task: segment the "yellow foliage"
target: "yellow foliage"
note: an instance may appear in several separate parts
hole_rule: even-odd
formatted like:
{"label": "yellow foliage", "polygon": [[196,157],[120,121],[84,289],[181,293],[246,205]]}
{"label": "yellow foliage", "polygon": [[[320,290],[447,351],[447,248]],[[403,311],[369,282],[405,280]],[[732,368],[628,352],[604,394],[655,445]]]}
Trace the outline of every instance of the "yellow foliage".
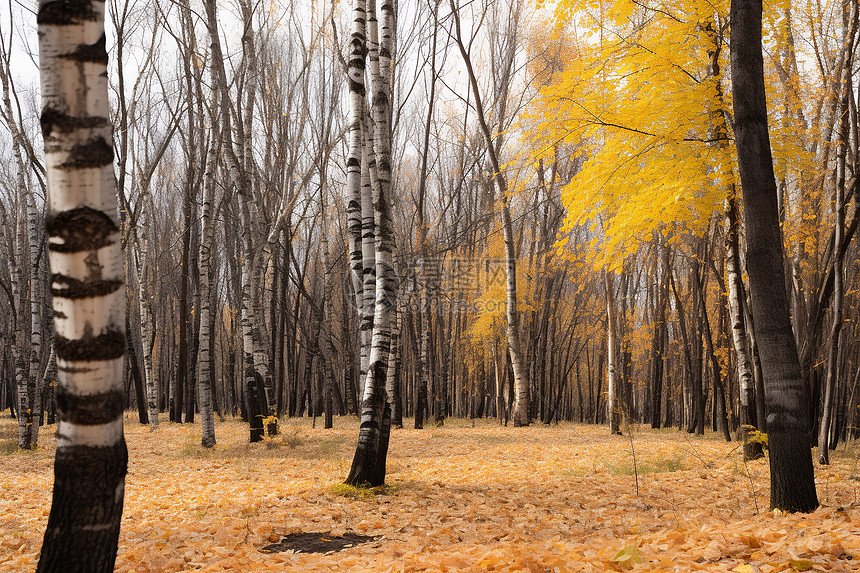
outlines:
{"label": "yellow foliage", "polygon": [[[535,158],[551,153],[558,143],[576,144],[586,158],[582,170],[565,186],[562,196],[567,213],[563,234],[578,228],[587,230],[594,266],[615,270],[659,229],[674,238],[686,233],[703,235],[713,215],[721,213],[723,201],[737,182],[730,121],[731,113],[730,82],[723,76],[729,67],[728,30],[729,0],[673,0],[658,3],[623,0],[611,3],[586,0],[564,0],[556,6],[550,54],[566,54],[564,71],[556,74],[530,112]],[[796,127],[796,118],[780,110],[770,120],[774,158],[779,178],[810,172],[811,158],[804,148],[805,129]],[[767,41],[779,46],[785,42],[784,1],[767,6]],[[787,96],[779,95],[780,83],[771,72],[768,98],[794,105]]]}

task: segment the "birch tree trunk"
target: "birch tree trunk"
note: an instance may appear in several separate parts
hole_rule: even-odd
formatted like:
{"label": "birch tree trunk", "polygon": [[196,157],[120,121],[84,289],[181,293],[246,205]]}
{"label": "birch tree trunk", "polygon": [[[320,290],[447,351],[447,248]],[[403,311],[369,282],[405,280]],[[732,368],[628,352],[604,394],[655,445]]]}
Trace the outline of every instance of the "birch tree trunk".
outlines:
{"label": "birch tree trunk", "polygon": [[[265,402],[266,430],[269,437],[278,434],[278,424],[274,388],[263,331],[262,309],[258,306],[262,264],[254,264],[255,255],[251,233],[251,216],[253,209],[250,195],[252,186],[251,177],[253,162],[252,142],[254,109],[258,80],[258,67],[255,40],[252,4],[246,0],[240,0],[244,32],[242,38],[243,55],[245,62],[245,88],[247,92],[243,108],[244,116],[239,127],[239,159],[241,163],[238,198],[240,205],[240,218],[245,217],[243,224],[243,242],[245,249],[243,256],[243,272],[247,272],[243,279],[243,313],[247,312],[250,326],[251,344],[254,368],[262,380],[261,391]],[[245,296],[245,281],[247,281],[249,298],[246,305]],[[237,111],[237,124],[240,115]]]}
{"label": "birch tree trunk", "polygon": [[607,317],[607,391],[606,412],[611,434],[621,434],[620,425],[620,411],[618,391],[618,368],[617,315],[615,299],[614,272],[607,270],[604,274],[604,282],[606,293]]}
{"label": "birch tree trunk", "polygon": [[[743,309],[745,298],[741,274],[739,268],[739,224],[735,191],[733,187],[727,200],[727,268],[728,296],[733,345],[735,350],[738,375],[740,410],[740,424],[758,428],[757,413],[755,409],[756,394],[749,349],[747,342],[747,332]],[[751,460],[764,457],[762,443],[744,439],[744,460]]]}
{"label": "birch tree trunk", "polygon": [[199,346],[197,358],[196,379],[201,427],[201,444],[208,449],[216,444],[212,392],[213,384],[211,366],[211,317],[211,248],[214,241],[214,226],[212,220],[212,206],[215,184],[215,171],[217,167],[217,136],[210,145],[206,163],[206,172],[204,178],[203,198],[201,208],[201,223],[202,235],[199,247],[199,307],[200,317]]}
{"label": "birch tree trunk", "polygon": [[[147,207],[145,205],[138,218],[139,223],[136,230],[137,240],[137,253],[135,262],[138,278],[138,297],[145,384],[147,403],[148,419],[151,432],[159,426],[159,402],[158,385],[154,372],[152,355],[154,342],[153,327],[154,318],[152,314],[146,275],[149,262],[149,240],[144,217]],[[142,202],[147,200],[143,197]]]}
{"label": "birch tree trunk", "polygon": [[240,263],[241,315],[240,321],[243,353],[243,378],[247,396],[254,399],[254,406],[262,404],[262,411],[253,416],[261,419],[252,421],[251,438],[254,442],[258,438],[255,424],[261,423],[263,416],[268,419],[268,429],[270,436],[277,433],[277,416],[273,385],[259,330],[259,325],[256,320],[254,293],[258,292],[258,277],[253,268],[254,255],[250,231],[251,220],[250,187],[247,168],[252,164],[251,137],[254,98],[256,91],[256,56],[252,23],[253,10],[249,3],[241,2],[244,32],[242,38],[247,78],[247,96],[243,103],[245,116],[239,135],[239,143],[235,147],[232,138],[230,95],[217,25],[217,7],[214,0],[206,0],[204,4],[214,76],[220,97],[221,127],[221,146],[232,181],[236,187],[241,230],[239,242],[242,254]]}
{"label": "birch tree trunk", "polygon": [[393,319],[391,339],[391,347],[388,361],[386,379],[386,393],[389,398],[391,409],[391,424],[396,428],[403,428],[403,417],[401,391],[401,386],[398,380],[399,376],[401,360],[401,348],[402,344],[400,339],[402,331],[402,319],[403,311],[400,297],[398,294],[398,303],[395,307],[395,318]]}
{"label": "birch tree trunk", "polygon": [[38,568],[39,572],[110,572],[114,567],[123,502],[127,455],[122,426],[125,293],[123,287],[123,265],[117,216],[116,187],[113,169],[112,130],[109,118],[103,2],[42,0],[38,12],[42,101],[41,126],[45,141],[50,213],[46,226],[52,276],[52,290],[55,321],[54,338],[60,381],[56,396],[59,416],[53,499]]}
{"label": "birch tree trunk", "polygon": [[[332,330],[332,321],[331,278],[329,244],[327,237],[327,228],[325,215],[323,218],[321,242],[323,273],[323,294],[322,298],[323,312],[323,323],[320,334],[321,344],[321,354],[324,379],[324,411],[325,415],[324,428],[329,429],[333,428],[333,399],[334,385],[333,346],[331,342]],[[321,211],[325,213],[324,187],[321,187]]]}
{"label": "birch tree trunk", "polygon": [[[372,101],[375,153],[381,158],[377,166],[371,158],[367,163],[373,195],[372,200],[374,227],[374,272],[375,276],[372,333],[367,373],[363,388],[359,440],[346,484],[376,486],[384,484],[391,415],[391,398],[386,394],[388,363],[391,341],[391,325],[396,305],[395,279],[392,255],[393,233],[390,216],[390,186],[391,164],[389,106],[390,73],[394,28],[394,6],[390,0],[383,0],[381,5],[382,21],[382,40],[379,44],[378,56],[371,55]],[[377,42],[374,10],[372,6],[368,11],[368,44],[372,49]],[[355,1],[353,14],[356,20],[360,19],[359,2]],[[364,289],[369,287],[366,279]],[[365,259],[365,278],[367,270]]]}
{"label": "birch tree trunk", "polygon": [[[353,18],[350,43],[350,54],[348,63],[349,109],[347,174],[347,229],[350,275],[354,292],[355,308],[361,317],[364,304],[362,235],[362,172],[364,141],[363,112],[366,91],[364,78],[366,63],[366,4],[364,0],[353,0]],[[359,379],[363,382],[366,369],[365,355],[362,354]],[[363,336],[360,343],[364,347]]]}
{"label": "birch tree trunk", "polygon": [[662,398],[664,367],[664,359],[667,337],[666,310],[668,303],[668,280],[669,260],[668,247],[659,239],[662,235],[655,233],[658,241],[655,245],[655,270],[657,266],[657,260],[662,261],[660,268],[660,278],[656,286],[658,292],[656,306],[656,317],[654,321],[654,327],[652,349],[652,372],[651,419],[651,427],[657,429],[662,428]]}
{"label": "birch tree trunk", "polygon": [[437,42],[439,29],[438,10],[438,3],[434,3],[433,8],[434,29],[430,48],[431,68],[431,75],[427,117],[424,126],[420,173],[418,182],[417,221],[419,261],[418,276],[419,300],[420,310],[417,322],[418,327],[417,338],[418,354],[416,378],[417,389],[415,393],[414,408],[414,429],[423,429],[429,379],[429,365],[427,353],[429,344],[429,302],[427,278],[428,274],[427,266],[428,248],[426,214],[426,197],[430,136],[436,97],[437,67],[436,62]]}
{"label": "birch tree trunk", "polygon": [[29,359],[28,392],[30,400],[30,413],[28,417],[30,426],[30,447],[36,449],[38,442],[38,434],[42,416],[42,379],[39,375],[41,369],[42,327],[41,307],[43,303],[42,282],[39,270],[40,252],[39,235],[36,228],[38,215],[32,191],[28,190],[25,196],[28,243],[30,259],[29,304],[31,322],[30,335],[30,355]]}
{"label": "birch tree trunk", "polygon": [[[32,449],[30,427],[32,421],[32,413],[30,405],[28,386],[26,334],[24,330],[24,308],[21,293],[25,280],[20,259],[20,250],[24,237],[25,221],[18,219],[14,226],[15,232],[11,244],[9,261],[10,273],[10,288],[16,310],[12,333],[12,348],[17,398],[18,447],[23,450]],[[19,186],[23,185],[23,181],[19,181]],[[19,180],[24,176],[19,173]]]}
{"label": "birch tree trunk", "polygon": [[31,265],[29,259],[24,257],[22,252],[26,239],[28,224],[27,212],[24,206],[26,202],[26,187],[23,163],[18,145],[13,140],[13,150],[17,159],[16,189],[19,206],[24,212],[24,217],[17,218],[13,226],[14,233],[9,242],[8,255],[10,278],[11,302],[13,306],[12,349],[17,400],[18,450],[28,450],[34,448],[36,444],[32,442],[33,405],[28,370],[30,364],[29,347],[24,320],[24,302],[21,293],[23,287],[28,304],[28,314],[32,313],[33,305],[27,272]]}
{"label": "birch tree trunk", "polygon": [[734,89],[735,138],[744,202],[751,298],[766,391],[771,479],[770,507],[788,511],[812,512],[818,505],[809,441],[808,399],[790,319],[784,280],[783,248],[777,202],[777,193],[768,133],[762,49],[762,0],[731,0],[731,60]]}

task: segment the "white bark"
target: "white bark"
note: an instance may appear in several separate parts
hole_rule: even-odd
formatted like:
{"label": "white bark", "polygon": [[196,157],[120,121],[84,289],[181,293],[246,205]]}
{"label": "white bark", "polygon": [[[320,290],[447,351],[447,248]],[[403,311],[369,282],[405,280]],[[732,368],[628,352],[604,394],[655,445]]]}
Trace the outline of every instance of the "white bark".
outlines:
{"label": "white bark", "polygon": [[364,72],[365,68],[365,58],[366,24],[365,20],[366,8],[364,0],[354,0],[353,19],[351,34],[351,49],[348,66],[349,100],[349,128],[347,170],[347,229],[350,271],[355,297],[356,310],[361,312],[364,300],[363,285],[362,214],[362,171],[364,140],[363,115],[365,92]]}
{"label": "white bark", "polygon": [[39,375],[41,363],[42,345],[42,325],[41,308],[43,303],[42,284],[39,261],[40,253],[39,235],[36,228],[36,223],[38,216],[32,190],[28,190],[25,196],[27,228],[30,260],[29,308],[31,321],[30,338],[30,359],[28,379],[28,384],[32,389],[29,393],[31,398],[29,422],[30,426],[30,447],[35,449],[38,443],[38,434],[42,416],[41,406],[42,400],[42,380]]}
{"label": "white bark", "polygon": [[105,572],[113,570],[121,517],[127,459],[121,419],[124,405],[123,370],[125,310],[124,273],[119,230],[107,81],[103,2],[41,0],[38,15],[42,104],[41,125],[45,143],[49,216],[46,227],[51,269],[55,327],[54,336],[58,370],[57,400],[59,416],[52,505],[39,564],[39,571],[72,571]]}
{"label": "white bark", "polygon": [[614,273],[608,270],[603,272],[606,294],[607,322],[607,417],[611,434],[620,434],[620,411],[618,401],[618,383],[617,368],[618,352],[617,329],[617,314],[615,300]]}
{"label": "white bark", "polygon": [[[369,130],[365,133],[365,155],[369,186],[363,186],[362,207],[367,205],[367,191],[370,186],[371,195],[372,219],[368,220],[366,211],[363,207],[364,299],[366,305],[369,293],[374,293],[372,327],[368,365],[362,393],[361,422],[359,441],[347,483],[358,485],[366,483],[375,486],[384,483],[390,424],[390,411],[386,389],[386,378],[391,339],[391,325],[396,298],[395,281],[392,256],[393,234],[390,217],[390,127],[387,120],[388,116],[389,80],[388,69],[376,68],[380,74],[373,74],[373,136],[374,145],[370,145]],[[383,19],[388,22],[382,28],[392,30],[394,20],[393,5],[387,0],[382,3]],[[391,53],[391,34],[380,47],[379,53]],[[354,6],[354,18],[360,18],[361,2],[357,0]],[[370,29],[369,46],[376,44],[375,26]],[[369,9],[368,20],[373,20],[374,9]],[[383,159],[378,167],[375,161],[376,154]],[[373,256],[373,266],[368,265],[371,252]],[[367,322],[364,318],[362,329],[366,330]],[[367,246],[372,240],[372,250]]]}
{"label": "white bark", "polygon": [[[217,165],[217,144],[212,141],[206,161],[206,172],[204,176],[203,201],[201,208],[201,239],[199,247],[199,310],[200,314],[199,343],[196,370],[198,403],[201,425],[201,443],[205,448],[213,447],[216,442],[214,427],[214,418],[212,388],[214,388],[211,369],[211,298],[210,273],[211,247],[214,241],[214,226],[212,220],[212,206],[215,184],[214,176]],[[213,105],[217,99],[213,97]]]}

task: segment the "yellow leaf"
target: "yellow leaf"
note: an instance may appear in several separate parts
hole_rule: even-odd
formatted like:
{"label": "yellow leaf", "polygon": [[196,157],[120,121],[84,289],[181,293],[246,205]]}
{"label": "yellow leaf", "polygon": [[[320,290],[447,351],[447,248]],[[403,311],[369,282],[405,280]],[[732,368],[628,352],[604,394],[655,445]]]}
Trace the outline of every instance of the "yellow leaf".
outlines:
{"label": "yellow leaf", "polygon": [[636,545],[628,545],[622,549],[613,557],[609,560],[616,563],[623,568],[632,568],[635,564],[644,563],[644,558]]}

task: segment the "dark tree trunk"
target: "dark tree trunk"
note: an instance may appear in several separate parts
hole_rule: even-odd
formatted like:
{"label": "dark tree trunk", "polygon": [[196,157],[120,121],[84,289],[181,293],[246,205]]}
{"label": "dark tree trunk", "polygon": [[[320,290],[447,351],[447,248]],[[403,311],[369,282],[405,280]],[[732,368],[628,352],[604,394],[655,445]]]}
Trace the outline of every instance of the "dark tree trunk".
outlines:
{"label": "dark tree trunk", "polygon": [[787,511],[813,511],[818,505],[809,441],[808,398],[789,317],[789,306],[783,277],[784,261],[775,181],[769,140],[762,52],[762,0],[731,0],[731,63],[734,88],[735,140],[744,200],[744,210],[747,238],[747,257],[751,299],[765,386],[771,474],[771,507]]}
{"label": "dark tree trunk", "polygon": [[265,406],[265,397],[263,393],[262,381],[260,375],[255,373],[254,377],[248,381],[248,386],[246,392],[247,407],[250,430],[250,442],[255,442],[262,441],[264,433],[264,427],[263,420],[266,411]]}
{"label": "dark tree trunk", "polygon": [[129,367],[131,371],[134,387],[139,419],[140,424],[148,424],[149,420],[147,406],[144,384],[137,359],[132,333],[128,317],[128,304],[127,307],[127,314],[125,323],[126,339]]}

